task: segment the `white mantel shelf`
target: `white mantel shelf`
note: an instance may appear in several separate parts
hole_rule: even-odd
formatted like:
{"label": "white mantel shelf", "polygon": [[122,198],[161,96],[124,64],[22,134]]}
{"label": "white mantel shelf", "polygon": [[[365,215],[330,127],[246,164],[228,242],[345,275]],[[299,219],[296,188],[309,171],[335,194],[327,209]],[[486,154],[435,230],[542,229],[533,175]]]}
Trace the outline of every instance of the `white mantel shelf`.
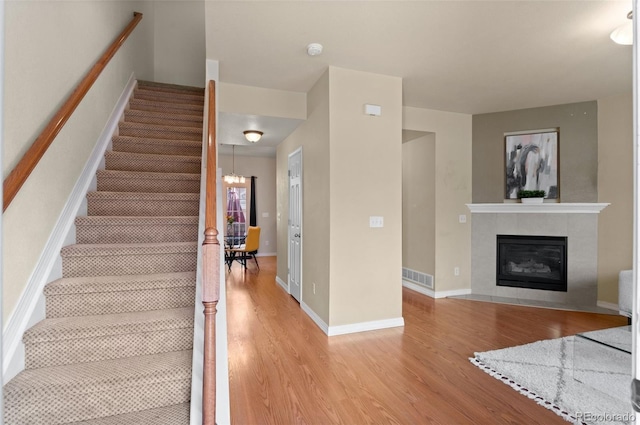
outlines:
{"label": "white mantel shelf", "polygon": [[490,203],[466,204],[471,213],[543,213],[584,214],[597,214],[610,204],[608,203],[555,203],[527,204],[517,203]]}

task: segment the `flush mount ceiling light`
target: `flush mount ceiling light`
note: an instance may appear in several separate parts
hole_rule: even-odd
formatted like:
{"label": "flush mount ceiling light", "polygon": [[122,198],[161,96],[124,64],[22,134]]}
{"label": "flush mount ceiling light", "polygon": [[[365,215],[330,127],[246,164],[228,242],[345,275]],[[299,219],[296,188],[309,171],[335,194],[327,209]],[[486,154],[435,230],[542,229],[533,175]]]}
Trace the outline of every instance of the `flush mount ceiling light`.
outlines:
{"label": "flush mount ceiling light", "polygon": [[307,54],[310,56],[316,56],[321,54],[323,49],[322,45],[318,43],[312,43],[307,46]]}
{"label": "flush mount ceiling light", "polygon": [[263,132],[255,130],[247,130],[243,132],[243,133],[248,142],[255,143],[259,141],[263,134]]}
{"label": "flush mount ceiling light", "polygon": [[632,20],[633,16],[633,12],[631,11],[627,14],[627,18],[629,21],[614,30],[610,35],[610,37],[615,43],[623,45],[633,45],[633,24]]}
{"label": "flush mount ceiling light", "polygon": [[232,145],[232,173],[228,174],[223,177],[225,183],[230,184],[243,184],[247,181],[246,180],[244,176],[236,175],[235,172],[235,145]]}

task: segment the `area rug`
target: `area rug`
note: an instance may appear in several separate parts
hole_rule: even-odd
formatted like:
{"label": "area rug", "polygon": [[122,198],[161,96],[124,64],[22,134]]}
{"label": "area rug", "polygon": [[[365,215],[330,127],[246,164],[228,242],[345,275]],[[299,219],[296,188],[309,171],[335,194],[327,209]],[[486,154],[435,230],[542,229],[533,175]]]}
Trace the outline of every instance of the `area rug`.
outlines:
{"label": "area rug", "polygon": [[[474,354],[470,361],[487,373],[570,422],[578,424],[634,424],[637,414],[633,411],[630,400],[631,394],[631,364],[630,355],[587,342],[575,336],[540,341],[519,346]],[[629,332],[617,327],[588,333],[599,338],[617,341],[628,339],[630,346],[631,340]]]}

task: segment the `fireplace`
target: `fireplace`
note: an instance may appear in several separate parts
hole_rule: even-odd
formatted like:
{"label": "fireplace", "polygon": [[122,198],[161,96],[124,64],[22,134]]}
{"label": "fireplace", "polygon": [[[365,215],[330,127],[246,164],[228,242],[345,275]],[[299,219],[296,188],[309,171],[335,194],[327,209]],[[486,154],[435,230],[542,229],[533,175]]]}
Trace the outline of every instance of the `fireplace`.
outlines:
{"label": "fireplace", "polygon": [[496,284],[500,286],[505,286],[567,292],[567,237],[505,235],[497,235]]}

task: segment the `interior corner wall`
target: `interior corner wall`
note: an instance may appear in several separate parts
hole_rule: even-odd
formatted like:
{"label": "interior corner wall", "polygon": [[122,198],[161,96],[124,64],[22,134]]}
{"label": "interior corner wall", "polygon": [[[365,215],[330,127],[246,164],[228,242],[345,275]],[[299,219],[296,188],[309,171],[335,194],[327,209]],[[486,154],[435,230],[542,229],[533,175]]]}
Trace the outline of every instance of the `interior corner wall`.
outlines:
{"label": "interior corner wall", "polygon": [[476,115],[473,116],[473,203],[502,203],[505,198],[505,148],[504,134],[508,132],[559,128],[559,192],[561,202],[598,202],[598,106],[596,101],[577,103]]}
{"label": "interior corner wall", "polygon": [[[285,140],[277,147],[276,166],[277,218],[276,216],[278,254],[277,261],[277,277],[284,282],[288,282],[288,264],[287,260],[289,207],[288,156],[298,148],[302,148],[303,177],[302,175],[303,188],[302,289],[302,301],[327,324],[329,323],[329,298],[330,294],[329,277],[329,234],[330,228],[329,209],[329,75],[326,71],[306,96],[307,119]],[[313,293],[311,282],[316,284],[316,294]]]}
{"label": "interior corner wall", "polygon": [[99,57],[131,20],[135,10],[143,13],[143,19],[108,65],[34,170],[3,216],[3,318],[6,323],[27,283],[61,212],[115,104],[133,73],[139,78],[153,79],[153,5],[149,2],[12,1],[5,4],[5,79],[4,84],[3,179],[12,170],[54,113]]}
{"label": "interior corner wall", "polygon": [[435,134],[431,133],[406,142],[402,144],[403,154],[402,169],[403,175],[402,194],[403,215],[402,238],[403,267],[435,276],[435,196],[435,151],[436,143]]}
{"label": "interior corner wall", "polygon": [[[275,254],[277,250],[276,225],[276,159],[273,157],[260,157],[241,155],[235,155],[235,173],[247,177],[247,184],[250,185],[250,176],[256,176],[256,210],[257,225],[261,227],[259,254]],[[218,155],[218,165],[222,170],[223,175],[231,173],[233,160],[232,156],[226,155]],[[248,215],[246,218],[248,223]]]}
{"label": "interior corner wall", "polygon": [[[330,106],[330,171],[328,177],[330,181],[330,327],[402,318],[402,285],[401,281],[402,245],[402,78],[362,72],[329,66]],[[381,116],[370,116],[364,113],[364,105],[369,103],[382,106]],[[370,228],[369,216],[383,216],[384,228]]]}
{"label": "interior corner wall", "polygon": [[598,300],[613,304],[618,304],[618,273],[623,270],[632,268],[633,234],[633,111],[632,93],[628,94],[598,99],[598,202],[611,203],[598,215]]}
{"label": "interior corner wall", "polygon": [[[465,291],[470,289],[471,245],[471,220],[460,224],[458,219],[461,214],[471,217],[466,204],[471,202],[472,188],[472,119],[471,115],[439,111],[410,107],[403,107],[403,129],[435,133],[435,229],[435,269],[434,286],[436,293],[446,294],[455,291]],[[459,267],[459,275],[454,275],[454,267]]]}
{"label": "interior corner wall", "polygon": [[205,83],[206,68],[205,64],[206,54],[205,25],[205,0],[189,0],[185,1],[154,1],[155,17],[154,36],[155,40],[154,61],[155,81],[159,82],[199,87],[204,87]]}

